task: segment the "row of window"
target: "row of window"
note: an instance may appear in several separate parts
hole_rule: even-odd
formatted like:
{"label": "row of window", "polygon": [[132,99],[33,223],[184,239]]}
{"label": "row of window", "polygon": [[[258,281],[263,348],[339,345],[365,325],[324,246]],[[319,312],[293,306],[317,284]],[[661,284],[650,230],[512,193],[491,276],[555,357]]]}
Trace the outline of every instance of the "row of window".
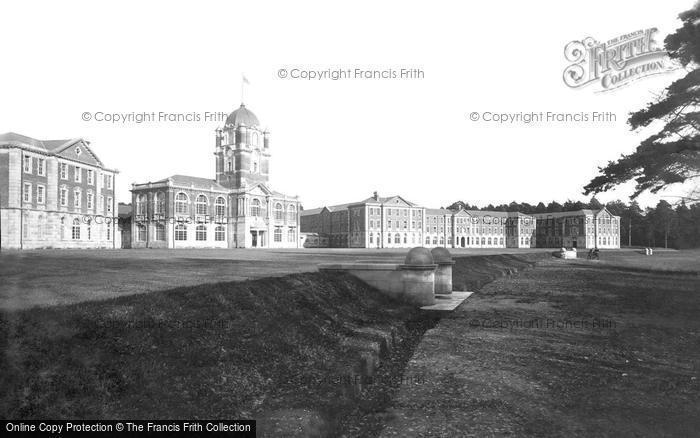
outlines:
{"label": "row of window", "polygon": [[[189,197],[184,192],[179,192],[175,197],[175,210],[176,214],[189,214]],[[195,198],[195,214],[200,215],[208,215],[209,209],[208,199],[205,195],[201,194]],[[215,201],[215,216],[226,216],[226,199],[222,196],[218,196]],[[163,214],[165,207],[165,195],[162,193],[157,193],[154,198],[155,210],[155,214]],[[136,207],[136,215],[146,215],[146,196],[142,194],[137,196]],[[251,200],[250,209],[251,216],[262,216],[263,209],[259,199],[255,198]],[[274,216],[276,220],[283,220],[285,215],[283,204],[278,202],[274,206]],[[290,203],[287,207],[288,221],[296,221],[296,206]]]}
{"label": "row of window", "polygon": [[[186,225],[182,224],[175,225],[174,233],[176,241],[186,241],[188,232]],[[204,225],[197,225],[195,229],[195,241],[207,241],[207,227]],[[224,226],[219,225],[214,228],[214,241],[226,241],[226,230]],[[158,223],[155,227],[155,241],[166,241],[165,231],[166,232],[165,225]],[[141,224],[137,224],[136,237],[136,241],[147,241],[147,229],[145,225]],[[273,234],[275,242],[282,242],[282,227],[276,227]],[[295,242],[296,236],[296,229],[291,227],[288,231],[288,242]]]}
{"label": "row of window", "polygon": [[236,143],[237,138],[239,142],[244,141],[248,144],[254,146],[258,146],[259,140],[259,136],[257,132],[253,130],[246,130],[244,134],[245,139],[243,139],[241,134],[236,132],[237,131],[232,131],[230,135],[228,131],[224,131],[222,138],[222,144],[226,145]]}
{"label": "row of window", "polygon": [[[174,235],[176,241],[187,241],[187,227],[183,224],[179,224],[175,226]],[[155,241],[166,241],[166,228],[164,224],[157,223],[155,226]],[[195,239],[198,241],[207,241],[207,227],[204,225],[197,225],[195,229]],[[147,229],[145,225],[141,224],[136,224],[136,235],[135,237],[137,241],[147,241]],[[215,241],[226,241],[226,230],[224,226],[219,225],[214,228],[214,235]]]}
{"label": "row of window", "polygon": [[[46,160],[43,158],[36,158],[36,172],[38,176],[46,176]],[[23,169],[24,173],[33,174],[33,160],[31,156],[25,155],[23,159]],[[59,163],[59,177],[63,180],[68,180],[69,166],[67,163]],[[78,166],[71,166],[70,167],[73,171],[73,180],[78,183],[82,182],[82,168]],[[91,169],[85,169],[87,184],[91,185],[95,185],[95,171]],[[104,176],[105,178],[105,186],[108,190],[113,188],[113,175],[108,174]]]}
{"label": "row of window", "polygon": [[[234,171],[235,167],[235,158],[231,158],[225,161],[226,163],[225,167],[227,172],[231,173]],[[250,171],[254,173],[258,173],[259,167],[257,159],[253,161],[252,160],[250,167]]]}
{"label": "row of window", "polygon": [[[35,194],[36,204],[45,204],[46,200],[46,190],[45,186],[41,184],[37,184],[35,193],[33,193],[33,184],[24,182],[23,191],[23,202],[32,202],[32,195]],[[79,188],[74,188],[73,195],[73,207],[78,208],[82,207],[82,190]],[[64,207],[68,206],[68,190],[65,186],[64,187],[59,188],[59,205]],[[86,205],[87,209],[93,209],[95,197],[91,191],[86,192]],[[104,207],[104,196],[101,195],[97,197],[97,208],[100,212]],[[107,197],[107,212],[112,212],[112,197]]]}
{"label": "row of window", "polygon": [[[273,236],[275,242],[282,242],[282,237],[283,233],[281,227],[276,227],[274,230]],[[295,228],[289,228],[287,234],[287,241],[290,243],[294,243],[296,240],[296,232]]]}
{"label": "row of window", "polygon": [[[398,233],[387,235],[387,244],[408,244],[408,234],[404,233],[403,236]],[[426,235],[424,243],[427,245],[439,245],[445,245],[445,236],[435,236],[431,237]],[[504,245],[504,238],[492,238],[480,237],[481,245]],[[470,240],[467,236],[466,241],[466,245],[479,245],[479,238],[474,238]],[[370,245],[375,243],[375,233],[369,233],[369,243]],[[417,238],[415,234],[411,234],[411,243],[413,244],[417,243]],[[381,236],[378,232],[376,235],[376,244],[380,243]],[[452,243],[452,238],[448,237],[447,241],[450,246]],[[526,244],[529,244],[529,237]],[[521,239],[521,243],[523,243],[523,239]]]}
{"label": "row of window", "polygon": [[[475,234],[482,232],[486,234],[496,234],[503,232],[503,227],[484,227],[483,229],[475,228],[473,230]],[[398,221],[392,222],[392,220],[387,220],[387,228],[391,230],[392,226],[395,230],[397,228],[408,229],[408,221]],[[456,233],[460,234],[461,233],[471,234],[473,228],[467,227],[456,227]],[[381,221],[369,220],[369,229],[381,228]],[[441,226],[434,225],[432,228],[432,233],[443,232],[444,228]],[[411,228],[416,229],[416,222],[411,220]],[[431,227],[426,225],[425,232],[431,232]],[[418,229],[422,227],[422,222],[417,222]]]}
{"label": "row of window", "polygon": [[[46,176],[46,162],[44,158],[36,158],[36,163],[37,163],[36,167],[38,176]],[[31,174],[33,169],[32,162],[32,157],[28,155],[24,155],[23,160],[23,169],[24,173],[28,173]]]}

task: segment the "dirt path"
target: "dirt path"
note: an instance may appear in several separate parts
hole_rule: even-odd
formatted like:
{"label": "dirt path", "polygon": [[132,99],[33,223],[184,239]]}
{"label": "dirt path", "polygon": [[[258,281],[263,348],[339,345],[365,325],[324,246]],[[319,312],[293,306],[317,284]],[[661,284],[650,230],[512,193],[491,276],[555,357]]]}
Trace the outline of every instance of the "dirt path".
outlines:
{"label": "dirt path", "polygon": [[700,319],[700,277],[625,270],[592,262],[571,264],[561,260],[548,260],[539,263],[538,267],[488,284],[453,313],[427,332],[405,370],[405,375],[422,375],[426,378],[419,382],[409,380],[403,383],[385,415],[386,421],[381,437],[514,435],[522,436],[696,436],[700,426]]}

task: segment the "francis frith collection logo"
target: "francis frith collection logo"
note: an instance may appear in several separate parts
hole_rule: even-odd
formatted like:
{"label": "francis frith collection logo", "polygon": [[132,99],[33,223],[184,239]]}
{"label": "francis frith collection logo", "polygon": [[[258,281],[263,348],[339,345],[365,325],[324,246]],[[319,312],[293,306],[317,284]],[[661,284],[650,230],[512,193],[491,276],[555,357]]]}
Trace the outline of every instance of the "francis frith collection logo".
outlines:
{"label": "francis frith collection logo", "polygon": [[604,42],[600,42],[591,37],[572,41],[565,46],[564,54],[567,61],[572,63],[565,68],[563,75],[564,83],[571,88],[579,88],[592,85],[598,85],[598,92],[604,92],[620,88],[645,77],[675,70],[678,67],[672,64],[666,53],[654,38],[657,28],[649,28],[625,34],[619,36]]}

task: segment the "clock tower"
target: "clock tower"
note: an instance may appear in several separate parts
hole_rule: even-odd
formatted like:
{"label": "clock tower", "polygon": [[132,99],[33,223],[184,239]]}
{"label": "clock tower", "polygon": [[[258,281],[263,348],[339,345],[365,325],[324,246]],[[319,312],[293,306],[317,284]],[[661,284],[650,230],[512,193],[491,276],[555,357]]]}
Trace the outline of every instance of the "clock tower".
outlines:
{"label": "clock tower", "polygon": [[216,161],[216,181],[224,187],[235,189],[269,182],[269,147],[270,135],[269,131],[261,129],[258,119],[254,113],[241,104],[239,108],[232,112],[228,117],[223,128],[216,129],[215,151]]}

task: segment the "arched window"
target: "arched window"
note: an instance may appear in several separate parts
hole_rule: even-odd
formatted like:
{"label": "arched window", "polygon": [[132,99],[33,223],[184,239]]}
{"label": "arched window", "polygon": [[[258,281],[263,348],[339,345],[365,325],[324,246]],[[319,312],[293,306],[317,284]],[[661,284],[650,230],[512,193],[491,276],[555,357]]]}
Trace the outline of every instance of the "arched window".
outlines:
{"label": "arched window", "polygon": [[504,241],[502,237],[500,238],[499,239],[499,245],[503,245]]}
{"label": "arched window", "polygon": [[283,208],[281,203],[276,203],[274,206],[274,214],[275,220],[283,220],[284,216]]}
{"label": "arched window", "polygon": [[[184,193],[181,192],[176,195],[175,202],[175,208],[177,214],[188,214],[188,196]],[[187,239],[182,239],[185,240]]]}
{"label": "arched window", "polygon": [[486,244],[486,240],[485,237],[481,237],[481,245],[485,245]]}
{"label": "arched window", "polygon": [[233,161],[231,160],[229,160],[227,164],[228,164],[228,172],[232,172],[233,170]]}
{"label": "arched window", "polygon": [[215,240],[218,241],[225,241],[225,227],[221,225],[217,225],[215,229]]}
{"label": "arched window", "polygon": [[201,224],[196,226],[196,232],[196,237],[195,235],[197,241],[206,241],[207,239],[207,233],[206,226]]}
{"label": "arched window", "polygon": [[75,240],[79,240],[80,238],[80,220],[76,218],[76,219],[73,220],[72,225],[72,239]]}
{"label": "arched window", "polygon": [[251,142],[253,146],[258,146],[258,135],[255,131],[252,136],[252,142]]}
{"label": "arched window", "polygon": [[256,199],[252,199],[251,204],[250,210],[251,216],[260,216],[260,200]]}
{"label": "arched window", "polygon": [[138,194],[136,200],[136,215],[145,215],[146,213],[146,195],[144,194]]}
{"label": "arched window", "polygon": [[433,245],[437,245],[438,243],[438,239],[436,235],[434,238],[433,236]]}
{"label": "arched window", "polygon": [[185,224],[177,224],[175,228],[175,240],[178,241],[186,241],[187,239],[187,229]]}
{"label": "arched window", "polygon": [[146,241],[147,238],[146,235],[147,232],[146,227],[144,224],[137,224],[137,241]]}
{"label": "arched window", "polygon": [[165,214],[165,195],[163,192],[159,192],[155,194],[154,201],[154,210],[155,214],[161,214],[159,215]]}
{"label": "arched window", "polygon": [[208,208],[207,207],[207,198],[205,195],[201,194],[197,196],[196,201],[196,214],[199,215],[207,215]]}
{"label": "arched window", "polygon": [[165,239],[165,225],[161,223],[157,223],[155,226],[156,236],[156,240],[159,241],[164,241]]}
{"label": "arched window", "polygon": [[488,245],[492,245],[492,239],[489,237],[487,241],[488,243]]}
{"label": "arched window", "polygon": [[400,244],[401,242],[401,238],[400,234],[396,233],[394,237],[394,243],[396,244]]}
{"label": "arched window", "polygon": [[439,244],[442,245],[446,244],[445,243],[445,241],[444,236],[441,236],[439,240]]}
{"label": "arched window", "polygon": [[425,240],[425,244],[428,245],[430,244],[430,237],[428,236],[426,236]]}
{"label": "arched window", "polygon": [[287,211],[288,218],[288,222],[293,223],[297,222],[296,221],[296,208],[294,204],[288,204]]}
{"label": "arched window", "polygon": [[226,203],[225,198],[220,196],[216,198],[215,204],[216,212],[216,216],[221,217],[227,216],[226,215]]}
{"label": "arched window", "polygon": [[403,242],[404,244],[408,243],[407,234],[404,234],[403,238]]}

